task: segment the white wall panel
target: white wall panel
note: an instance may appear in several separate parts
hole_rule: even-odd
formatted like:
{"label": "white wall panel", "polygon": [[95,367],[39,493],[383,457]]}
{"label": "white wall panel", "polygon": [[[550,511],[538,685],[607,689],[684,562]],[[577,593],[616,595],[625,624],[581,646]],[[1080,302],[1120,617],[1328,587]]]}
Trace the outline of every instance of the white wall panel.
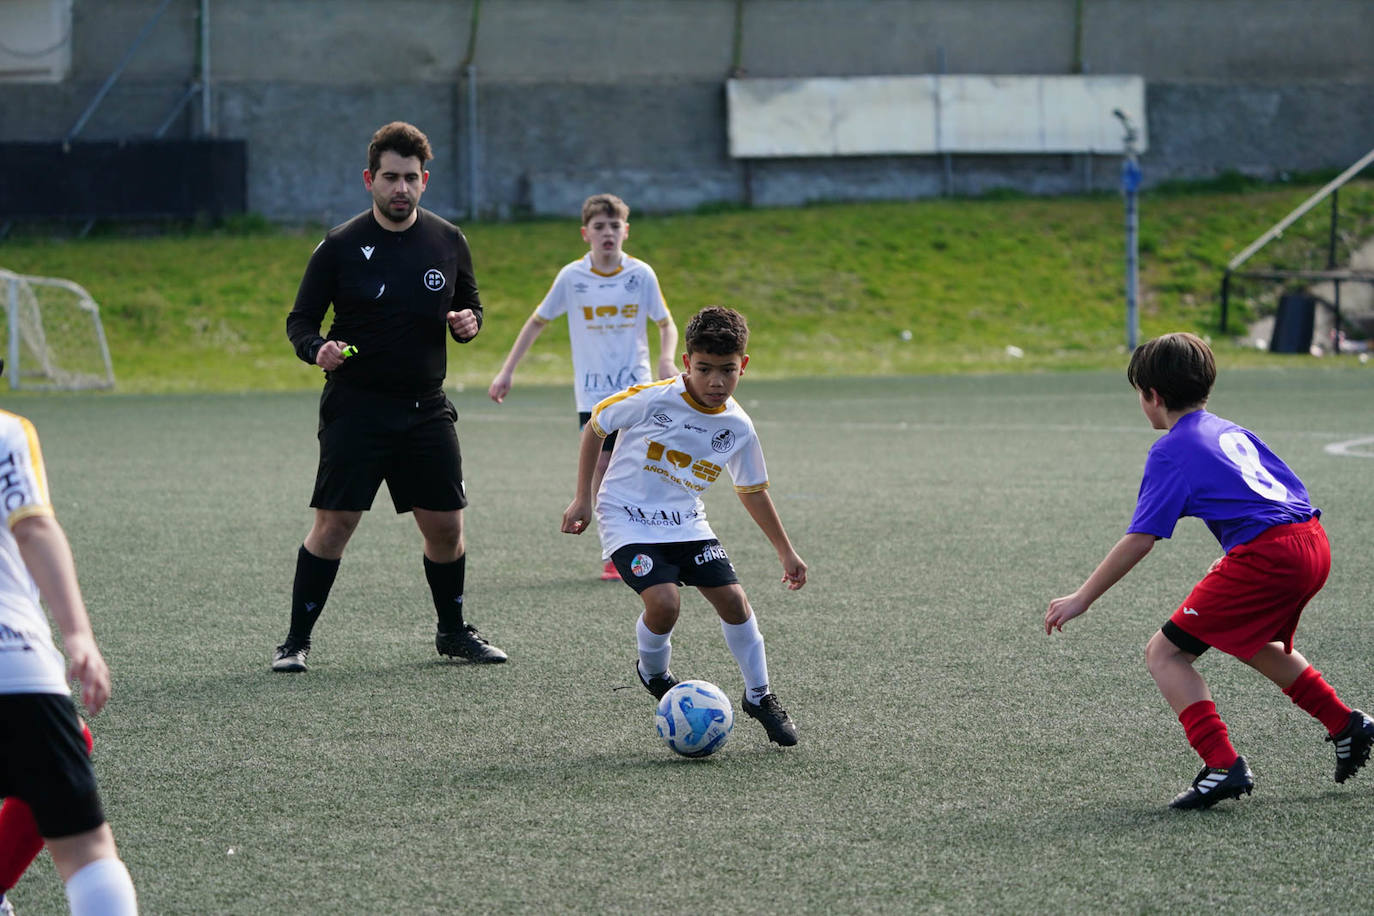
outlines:
{"label": "white wall panel", "polygon": [[70,68],[71,54],[71,0],[0,0],[0,81],[37,82],[56,82],[65,77]]}
{"label": "white wall panel", "polygon": [[740,158],[957,153],[1009,154],[1094,152],[1122,153],[1124,130],[1112,111],[1122,109],[1138,128],[1137,150],[1146,150],[1144,79],[1137,76],[1050,76],[916,75],[897,77],[786,79],[735,79],[727,82],[728,130],[731,155]]}

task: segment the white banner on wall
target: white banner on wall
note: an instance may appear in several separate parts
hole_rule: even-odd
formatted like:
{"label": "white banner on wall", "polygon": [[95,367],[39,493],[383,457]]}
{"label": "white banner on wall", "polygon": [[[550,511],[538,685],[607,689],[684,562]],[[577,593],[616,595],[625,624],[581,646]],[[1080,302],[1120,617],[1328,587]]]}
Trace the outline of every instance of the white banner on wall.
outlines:
{"label": "white banner on wall", "polygon": [[29,82],[57,82],[66,77],[71,65],[72,0],[0,0],[0,81]]}
{"label": "white banner on wall", "polygon": [[1137,152],[1147,149],[1144,78],[1132,75],[1058,76],[915,75],[889,77],[786,79],[732,79],[727,82],[728,131],[731,156],[741,158],[974,153],[988,154],[1091,153],[1123,154],[1123,132],[1112,111],[1123,110],[1140,129]]}

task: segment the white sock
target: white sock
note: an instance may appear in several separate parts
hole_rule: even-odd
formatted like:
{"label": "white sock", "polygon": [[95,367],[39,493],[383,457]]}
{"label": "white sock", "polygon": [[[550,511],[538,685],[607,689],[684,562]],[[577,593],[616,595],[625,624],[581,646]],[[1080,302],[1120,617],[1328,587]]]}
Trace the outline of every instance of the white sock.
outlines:
{"label": "white sock", "polygon": [[640,672],[646,679],[668,672],[672,650],[671,643],[671,631],[666,634],[656,634],[647,628],[642,615],[637,619],[636,630]]}
{"label": "white sock", "polygon": [[722,620],[721,625],[726,643],[739,666],[746,685],[746,695],[751,703],[757,704],[762,696],[769,692],[769,681],[764,641],[756,622],[756,617],[751,613],[750,617],[742,624],[729,624]]}
{"label": "white sock", "polygon": [[135,891],[131,878],[123,862],[117,858],[102,858],[89,863],[78,870],[66,883],[65,888],[72,916],[137,916],[138,910]]}

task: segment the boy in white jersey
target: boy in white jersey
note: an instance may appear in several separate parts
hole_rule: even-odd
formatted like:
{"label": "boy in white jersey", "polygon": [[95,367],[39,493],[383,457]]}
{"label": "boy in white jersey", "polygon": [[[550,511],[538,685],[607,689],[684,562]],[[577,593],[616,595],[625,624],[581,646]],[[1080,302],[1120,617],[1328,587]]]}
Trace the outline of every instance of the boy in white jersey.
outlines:
{"label": "boy in white jersey", "polygon": [[[22,417],[0,410],[0,500],[7,524],[0,529],[0,747],[0,796],[20,799],[28,805],[64,884],[72,914],[136,914],[135,892],[104,814],[68,678],[81,682],[83,702],[91,713],[98,713],[110,696],[110,673],[96,644],[78,584],[69,543],[52,510],[40,446],[32,424]],[[60,629],[69,662],[65,666],[40,602],[40,596]]]}
{"label": "boy in white jersey", "polygon": [[[679,336],[651,266],[622,252],[628,233],[629,206],[613,194],[597,194],[583,203],[581,235],[591,248],[587,255],[562,267],[545,298],[527,320],[488,391],[491,398],[500,404],[510,391],[516,366],[549,323],[566,312],[573,359],[575,397],[580,425],[585,426],[595,405],[610,394],[654,380],[650,367],[646,319],[654,321],[659,330],[657,378],[664,379],[675,375],[673,356]],[[593,487],[598,484],[608,465],[617,435],[606,436],[594,472]],[[606,561],[600,578],[613,581],[620,577],[611,561]]]}
{"label": "boy in white jersey", "polygon": [[[563,515],[561,531],[577,535],[586,530],[594,501],[604,556],[615,564],[625,582],[639,594],[645,606],[636,627],[639,656],[636,668],[640,681],[658,699],[679,681],[669,670],[672,631],[680,611],[680,585],[695,586],[719,614],[727,644],[745,679],[742,710],[763,725],[771,741],[787,747],[798,743],[797,728],[770,688],[764,643],[751,608],[726,553],[706,520],[701,494],[727,470],[747,511],[775,548],[783,570],[782,582],[792,591],[805,586],[807,566],[793,548],[767,491],[769,484],[763,454],[751,420],[732,396],[747,362],[748,327],[742,315],[728,308],[706,307],[686,326],[685,374],[664,381],[632,387],[597,404],[581,436],[576,495]],[[620,429],[625,435],[593,497],[593,477],[601,439]]]}

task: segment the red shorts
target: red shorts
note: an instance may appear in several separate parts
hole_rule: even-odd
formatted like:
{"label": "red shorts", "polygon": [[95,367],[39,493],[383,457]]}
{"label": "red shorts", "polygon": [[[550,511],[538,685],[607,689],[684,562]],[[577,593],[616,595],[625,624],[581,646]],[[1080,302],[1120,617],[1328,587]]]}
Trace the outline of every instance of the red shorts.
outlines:
{"label": "red shorts", "polygon": [[1293,636],[1304,607],[1326,582],[1331,563],[1330,545],[1318,519],[1272,527],[1247,543],[1234,547],[1195,587],[1169,621],[1202,642],[1245,661],[1268,643],[1282,642],[1285,652],[1291,652]]}

